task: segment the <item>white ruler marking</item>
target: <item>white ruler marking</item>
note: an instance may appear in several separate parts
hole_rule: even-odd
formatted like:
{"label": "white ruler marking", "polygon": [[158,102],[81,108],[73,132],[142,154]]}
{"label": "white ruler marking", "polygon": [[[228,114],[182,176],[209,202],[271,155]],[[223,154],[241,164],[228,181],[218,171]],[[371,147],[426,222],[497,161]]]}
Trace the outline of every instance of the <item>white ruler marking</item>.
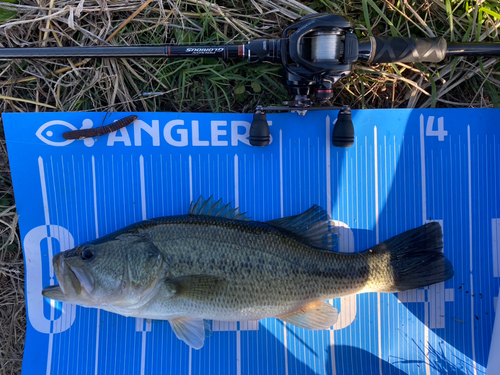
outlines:
{"label": "white ruler marking", "polygon": [[[325,131],[326,135],[325,137],[326,141],[325,146],[326,144],[326,183],[327,203],[326,205],[328,214],[331,218],[332,213],[331,192],[331,149],[330,122],[330,118],[328,115],[326,118]],[[330,329],[330,352],[332,367],[332,375],[336,375],[336,363],[334,343],[334,331]]]}
{"label": "white ruler marking", "polygon": [[[280,210],[281,216],[279,217],[284,217],[284,203],[283,188],[284,190],[283,181],[283,146],[282,131],[280,128],[280,143],[279,141],[280,149]],[[285,365],[285,374],[288,375],[288,358],[287,335],[287,329],[286,322],[283,322],[284,338],[284,343]]]}
{"label": "white ruler marking", "polygon": [[[422,195],[422,220],[425,224],[427,219],[426,186],[426,176],[425,153],[425,144],[424,121],[424,117],[422,114],[420,117],[420,138],[421,160],[421,177],[422,189],[421,187]],[[425,365],[426,375],[430,375],[429,348],[429,303],[425,301],[424,306],[425,313],[424,318],[424,349]],[[433,118],[429,117],[428,121],[431,121]]]}
{"label": "white ruler marking", "polygon": [[[95,158],[93,155],[91,159],[92,167],[92,174],[93,194],[94,212],[95,226],[96,238],[99,238],[98,221],[97,200],[96,177]],[[97,309],[96,328],[96,339],[95,358],[96,358],[94,371],[95,375],[99,374],[98,373],[99,357],[99,347],[100,325],[100,309]]]}
{"label": "white ruler marking", "polygon": [[[140,178],[140,184],[141,206],[142,220],[147,220],[146,197],[145,174],[144,158],[141,154],[139,158]],[[144,319],[140,318],[136,318],[136,331],[142,332],[141,349],[141,365],[140,374],[143,375],[145,374],[145,367],[146,345],[146,334],[148,331],[148,327],[144,328]]]}
{"label": "white ruler marking", "polygon": [[238,330],[236,332],[236,338],[237,354],[236,352],[237,358],[237,375],[241,375],[241,332],[242,331]]}
{"label": "white ruler marking", "polygon": [[470,285],[471,307],[471,337],[472,347],[473,365],[474,375],[477,375],[477,369],[475,351],[475,331],[474,326],[475,322],[474,307],[474,301],[472,296],[474,295],[473,282],[473,252],[472,229],[472,194],[471,187],[472,183],[471,174],[471,155],[470,132],[470,124],[467,128],[468,150],[468,182],[469,214],[469,235],[470,257],[470,279],[471,287]]}
{"label": "white ruler marking", "polygon": [[[426,186],[425,163],[425,144],[424,121],[424,117],[422,114],[420,117],[420,135],[421,157],[421,169],[422,173],[421,177],[422,181],[422,208],[423,222],[427,221],[426,192]],[[428,119],[431,121],[431,118]]]}
{"label": "white ruler marking", "polygon": [[145,176],[144,159],[143,155],[140,155],[139,162],[140,160],[140,183],[141,193],[140,191],[141,197],[141,204],[142,216],[142,220],[146,220],[147,218],[146,201],[145,180]]}
{"label": "white ruler marking", "polygon": [[96,358],[95,365],[95,372],[94,370],[95,375],[98,375],[99,371],[98,372],[98,367],[99,361],[98,363],[99,355],[99,338],[100,318],[100,309],[98,309],[97,312],[97,316],[96,321],[97,319],[96,330],[96,339],[95,358]]}
{"label": "white ruler marking", "polygon": [[[380,240],[379,237],[379,202],[378,179],[378,145],[377,132],[377,128],[375,125],[374,130],[374,160],[375,192],[375,211],[376,243],[378,244]],[[377,292],[377,310],[378,342],[379,366],[379,373],[382,374],[382,354],[381,331],[381,307],[380,292]]]}
{"label": "white ruler marking", "polygon": [[193,202],[193,182],[192,163],[192,157],[190,154],[188,159],[189,167],[189,185],[190,199],[190,203]]}
{"label": "white ruler marking", "polygon": [[238,159],[238,155],[234,155],[234,177],[235,193],[234,208],[238,208],[240,204],[239,201],[239,170]]}
{"label": "white ruler marking", "polygon": [[[238,159],[239,161],[238,155],[234,155],[234,174],[235,196],[235,208],[239,208],[239,170]],[[237,329],[236,334],[237,343],[236,348],[237,371],[237,375],[241,375],[241,331],[240,333],[241,326],[240,322],[240,329]],[[237,328],[237,323],[235,327]]]}
{"label": "white ruler marking", "polygon": [[494,277],[500,277],[500,219],[496,218],[492,220],[492,240],[493,260],[493,273]]}
{"label": "white ruler marking", "polygon": [[[46,182],[42,156],[38,160],[42,196],[44,211],[45,225],[49,227],[50,223],[48,201]],[[51,372],[52,359],[53,343],[53,322],[55,314],[54,312],[55,304],[54,300],[50,300],[50,313],[51,327],[49,335],[48,351],[47,360],[46,374],[49,375]],[[53,253],[51,237],[51,232],[50,234],[47,228],[47,243],[48,249],[49,263],[50,285],[54,285],[54,271],[52,263]]]}
{"label": "white ruler marking", "polygon": [[326,176],[327,192],[326,190],[327,198],[327,212],[331,219],[332,210],[331,204],[331,169],[330,165],[331,161],[330,130],[330,118],[328,115],[326,118],[326,172]]}
{"label": "white ruler marking", "polygon": [[282,131],[280,128],[280,141],[279,145],[280,153],[280,212],[281,216],[279,217],[284,217],[283,189],[283,156],[282,135]]}
{"label": "white ruler marking", "polygon": [[92,168],[93,188],[93,196],[94,210],[95,226],[96,238],[100,237],[99,236],[98,222],[97,205],[97,200],[96,181],[95,160],[94,156],[93,155],[91,159],[92,163]]}

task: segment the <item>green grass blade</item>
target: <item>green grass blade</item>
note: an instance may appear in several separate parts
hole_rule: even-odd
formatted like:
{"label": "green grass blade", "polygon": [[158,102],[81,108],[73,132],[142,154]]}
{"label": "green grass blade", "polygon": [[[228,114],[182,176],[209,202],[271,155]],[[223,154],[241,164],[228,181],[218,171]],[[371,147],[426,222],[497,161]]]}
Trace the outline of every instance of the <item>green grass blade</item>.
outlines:
{"label": "green grass blade", "polygon": [[[362,0],[363,4],[363,11],[366,5],[367,10],[368,3],[374,11],[388,24],[391,30],[392,36],[400,36],[400,34],[397,30],[392,22],[381,10],[376,4],[373,0]],[[366,13],[365,16],[366,18]]]}

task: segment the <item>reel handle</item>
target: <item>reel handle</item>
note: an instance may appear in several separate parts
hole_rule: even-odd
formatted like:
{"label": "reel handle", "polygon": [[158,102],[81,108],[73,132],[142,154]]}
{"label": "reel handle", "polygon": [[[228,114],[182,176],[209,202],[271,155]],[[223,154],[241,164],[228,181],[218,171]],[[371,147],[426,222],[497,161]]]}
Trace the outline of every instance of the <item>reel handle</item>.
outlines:
{"label": "reel handle", "polygon": [[447,49],[447,43],[445,39],[441,38],[418,38],[396,37],[370,37],[371,47],[371,53],[367,64],[376,63],[411,62],[440,62],[446,57]]}

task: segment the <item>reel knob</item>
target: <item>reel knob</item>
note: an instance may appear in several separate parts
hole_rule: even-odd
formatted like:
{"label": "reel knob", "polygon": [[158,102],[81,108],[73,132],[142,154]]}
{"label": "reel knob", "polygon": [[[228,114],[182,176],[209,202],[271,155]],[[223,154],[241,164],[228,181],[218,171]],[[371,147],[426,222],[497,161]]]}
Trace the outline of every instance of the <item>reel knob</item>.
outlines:
{"label": "reel knob", "polygon": [[254,146],[263,147],[269,145],[270,141],[270,136],[269,125],[268,125],[265,112],[257,110],[254,114],[250,129],[249,135],[249,139],[250,145]]}
{"label": "reel knob", "polygon": [[342,148],[346,148],[351,147],[354,143],[355,139],[355,135],[351,112],[349,107],[344,106],[339,113],[332,134],[332,142],[333,146]]}

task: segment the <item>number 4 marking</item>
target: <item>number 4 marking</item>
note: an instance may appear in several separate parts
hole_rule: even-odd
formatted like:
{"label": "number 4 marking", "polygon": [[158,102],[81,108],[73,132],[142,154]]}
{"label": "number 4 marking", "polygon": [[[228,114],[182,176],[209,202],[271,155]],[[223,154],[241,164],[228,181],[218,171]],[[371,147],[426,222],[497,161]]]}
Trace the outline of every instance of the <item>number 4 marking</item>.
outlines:
{"label": "number 4 marking", "polygon": [[440,141],[444,141],[444,137],[448,135],[448,133],[444,128],[444,117],[442,117],[438,118],[437,130],[433,129],[434,120],[434,116],[429,116],[427,123],[426,130],[426,136],[438,136],[438,140]]}

